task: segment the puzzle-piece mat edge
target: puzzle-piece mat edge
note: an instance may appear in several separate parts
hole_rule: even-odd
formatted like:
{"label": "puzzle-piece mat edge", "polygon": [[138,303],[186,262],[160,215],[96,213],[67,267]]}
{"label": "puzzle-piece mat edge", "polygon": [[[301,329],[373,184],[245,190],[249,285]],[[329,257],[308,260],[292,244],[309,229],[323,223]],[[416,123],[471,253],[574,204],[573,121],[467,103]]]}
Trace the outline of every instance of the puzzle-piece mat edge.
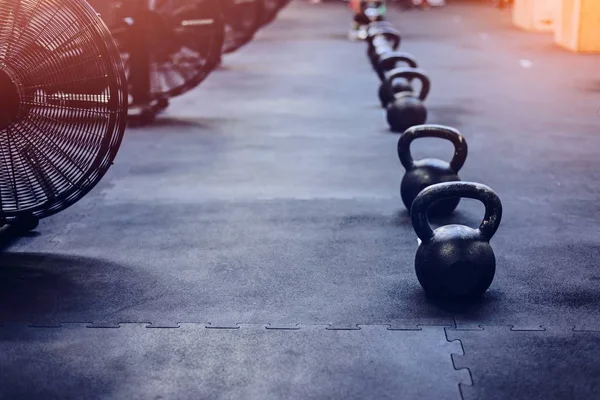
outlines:
{"label": "puzzle-piece mat edge", "polygon": [[507,330],[511,332],[565,332],[590,333],[596,333],[600,334],[600,329],[582,329],[572,325],[545,325],[522,327],[511,325],[478,324],[467,327],[448,327],[444,328],[447,340],[450,342],[456,342],[460,343],[461,353],[452,353],[451,356],[453,367],[458,370],[465,370],[469,373],[470,383],[459,383],[459,388],[462,400],[466,399],[462,388],[467,387],[474,388],[475,386],[471,369],[464,360],[465,355],[464,346],[461,339],[452,337],[458,337],[461,332],[481,332],[493,330]]}

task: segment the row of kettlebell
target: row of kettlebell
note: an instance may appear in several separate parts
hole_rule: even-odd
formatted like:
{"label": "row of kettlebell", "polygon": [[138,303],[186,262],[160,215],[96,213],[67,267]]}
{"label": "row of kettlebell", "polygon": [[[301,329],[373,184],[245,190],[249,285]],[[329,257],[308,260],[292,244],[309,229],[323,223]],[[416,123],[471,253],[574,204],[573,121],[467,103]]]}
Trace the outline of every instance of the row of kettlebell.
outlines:
{"label": "row of kettlebell", "polygon": [[[419,239],[419,245],[415,258],[415,267],[417,278],[429,297],[441,299],[470,300],[479,297],[485,293],[493,281],[496,268],[496,259],[489,242],[499,227],[502,216],[502,204],[496,193],[486,185],[470,182],[462,182],[458,174],[466,161],[468,150],[466,139],[455,128],[439,125],[417,125],[406,130],[399,138],[397,149],[399,159],[406,171],[402,179],[400,190],[402,199],[411,216],[412,225]],[[461,198],[469,198],[481,201],[485,207],[485,215],[478,229],[458,224],[442,226],[434,230],[430,226],[429,217],[449,217],[459,204]],[[425,159],[414,161],[410,148],[412,141],[420,138],[438,138],[450,141],[454,146],[454,154],[450,163],[437,159]]]}
{"label": "row of kettlebell", "polygon": [[[430,80],[423,70],[419,69],[414,57],[407,53],[398,51],[401,43],[401,34],[386,21],[377,21],[370,24],[368,28],[366,41],[368,46],[367,54],[373,68],[377,74],[381,82],[379,89],[379,97],[382,107],[386,109],[388,125],[393,132],[403,132],[411,126],[423,124],[427,121],[427,110],[424,104],[430,90]],[[413,85],[415,80],[420,81],[420,89],[417,93]]]}
{"label": "row of kettlebell", "polygon": [[[395,132],[402,132],[397,148],[399,159],[406,171],[400,189],[402,201],[410,213],[413,227],[419,239],[419,245],[415,258],[415,268],[417,277],[428,296],[440,299],[470,299],[477,298],[487,291],[495,276],[496,259],[489,242],[499,227],[502,215],[502,204],[496,193],[489,187],[478,183],[462,182],[458,175],[467,158],[468,148],[465,138],[455,129],[440,125],[424,125],[427,119],[427,109],[423,103],[430,91],[430,80],[410,54],[398,51],[401,41],[400,33],[385,21],[371,22],[367,30],[368,57],[381,82],[379,89],[379,98],[382,106],[387,112],[387,120],[391,130]],[[463,225],[448,225],[432,230],[428,217],[447,217],[458,207],[461,198],[471,198],[481,201],[486,209],[484,219],[477,230]],[[416,139],[424,137],[446,139],[454,145],[454,156],[449,163],[436,159],[414,160],[410,150],[411,143]],[[415,80],[421,81],[418,93],[413,86]]]}

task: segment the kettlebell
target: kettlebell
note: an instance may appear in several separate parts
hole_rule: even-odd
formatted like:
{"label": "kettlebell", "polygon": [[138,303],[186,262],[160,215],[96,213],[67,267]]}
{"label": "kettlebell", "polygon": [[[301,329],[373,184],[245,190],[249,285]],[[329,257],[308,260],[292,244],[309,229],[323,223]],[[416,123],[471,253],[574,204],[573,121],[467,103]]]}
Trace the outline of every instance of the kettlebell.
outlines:
{"label": "kettlebell", "polygon": [[[415,270],[419,282],[428,296],[436,299],[472,300],[482,296],[492,283],[496,268],[496,258],[489,242],[496,232],[500,224],[502,215],[502,204],[496,193],[486,185],[469,182],[446,182],[430,186],[422,191],[413,202],[411,213],[413,228],[421,241],[418,247],[415,258]],[[485,215],[478,229],[462,225],[448,225],[432,230],[428,220],[428,208],[437,201],[455,197],[471,198],[481,201],[485,207]]]}
{"label": "kettlebell", "polygon": [[412,126],[424,124],[427,119],[427,110],[423,103],[429,93],[430,87],[430,81],[423,70],[415,68],[410,68],[405,67],[394,69],[387,74],[385,82],[391,86],[393,80],[399,78],[403,78],[410,82],[416,79],[421,82],[420,94],[416,94],[411,86],[411,91],[405,91],[394,93],[394,100],[387,105],[387,121],[390,127],[393,132],[403,132]]}
{"label": "kettlebell", "polygon": [[370,22],[367,27],[366,30],[367,38],[367,42],[371,40],[380,29],[395,29],[393,24],[388,21],[384,20],[380,21],[378,21]]}
{"label": "kettlebell", "polygon": [[370,27],[368,30],[367,45],[367,55],[374,70],[377,71],[379,60],[380,57],[388,52],[397,50],[400,46],[401,42],[401,37],[399,31],[388,27]]}
{"label": "kettlebell", "polygon": [[369,23],[366,29],[367,37],[367,43],[372,40],[375,36],[381,32],[381,30],[390,30],[395,31],[394,25],[388,21],[383,20],[381,21],[374,21]]}
{"label": "kettlebell", "polygon": [[[406,171],[401,182],[400,189],[401,197],[406,208],[410,211],[413,201],[422,190],[431,185],[444,182],[460,181],[458,173],[465,163],[468,152],[467,142],[458,130],[443,125],[418,125],[410,128],[403,133],[398,142],[397,150],[400,161]],[[450,163],[437,159],[426,159],[414,161],[410,150],[410,146],[413,140],[426,137],[446,139],[454,145],[454,154]],[[450,215],[459,204],[461,198],[451,198],[438,201],[429,208],[430,215],[437,217]]]}
{"label": "kettlebell", "polygon": [[394,69],[399,67],[398,63],[403,63],[412,68],[417,68],[418,66],[416,61],[414,57],[410,54],[405,52],[396,51],[392,51],[382,55],[379,59],[376,71],[378,76],[381,81],[384,81],[386,73]]}
{"label": "kettlebell", "polygon": [[373,30],[381,28],[394,28],[394,26],[391,22],[384,20],[380,21],[378,21],[370,22],[367,27],[367,34],[368,38],[374,36],[370,32]]}
{"label": "kettlebell", "polygon": [[402,52],[393,51],[384,55],[380,59],[377,72],[381,82],[378,93],[379,99],[383,108],[393,101],[395,93],[412,91],[412,86],[408,80],[404,78],[396,78],[388,83],[386,78],[388,73],[398,67],[398,63],[405,63],[409,67],[414,68],[418,67],[417,63],[412,55]]}

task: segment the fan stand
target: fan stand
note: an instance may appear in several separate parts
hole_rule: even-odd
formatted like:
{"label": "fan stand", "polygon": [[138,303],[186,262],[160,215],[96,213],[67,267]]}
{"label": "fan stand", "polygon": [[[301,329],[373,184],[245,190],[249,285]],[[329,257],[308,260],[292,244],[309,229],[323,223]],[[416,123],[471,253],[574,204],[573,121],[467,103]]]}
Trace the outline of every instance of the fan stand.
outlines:
{"label": "fan stand", "polygon": [[129,115],[137,117],[142,124],[150,123],[154,120],[156,113],[152,106],[152,99],[150,95],[150,55],[146,36],[145,5],[143,0],[136,3],[136,18],[131,22],[130,49],[130,59],[131,75],[129,80],[132,102],[129,109],[135,111],[139,110],[139,115]]}
{"label": "fan stand", "polygon": [[168,98],[162,98],[156,99],[151,97],[151,74],[150,69],[151,59],[148,40],[149,35],[147,34],[152,28],[152,11],[148,9],[148,4],[147,0],[138,0],[135,6],[135,19],[132,19],[129,43],[130,43],[130,58],[131,74],[129,82],[132,101],[129,109],[135,112],[129,116],[136,119],[142,124],[147,124],[153,122],[157,114],[168,107],[169,103]]}
{"label": "fan stand", "polygon": [[10,226],[10,231],[16,235],[22,236],[34,230],[38,227],[39,223],[39,219],[32,214],[26,214],[20,216],[16,219],[10,221],[5,223]]}

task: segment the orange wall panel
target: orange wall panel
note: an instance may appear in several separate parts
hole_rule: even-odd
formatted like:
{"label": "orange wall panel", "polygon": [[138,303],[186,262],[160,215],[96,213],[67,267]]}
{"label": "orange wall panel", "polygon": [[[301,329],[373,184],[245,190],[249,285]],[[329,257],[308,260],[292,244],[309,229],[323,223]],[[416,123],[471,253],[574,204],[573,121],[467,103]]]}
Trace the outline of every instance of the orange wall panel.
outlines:
{"label": "orange wall panel", "polygon": [[515,0],[514,2],[512,18],[515,25],[523,29],[533,31],[552,31],[560,3],[561,0]]}
{"label": "orange wall panel", "polygon": [[579,44],[579,51],[590,52],[600,52],[600,0],[584,0],[581,9],[582,9],[582,13],[581,17],[582,21],[579,32],[580,37]]}
{"label": "orange wall panel", "polygon": [[600,52],[600,0],[561,0],[559,22],[556,26],[555,35],[555,42],[559,45],[573,51],[580,52]]}

